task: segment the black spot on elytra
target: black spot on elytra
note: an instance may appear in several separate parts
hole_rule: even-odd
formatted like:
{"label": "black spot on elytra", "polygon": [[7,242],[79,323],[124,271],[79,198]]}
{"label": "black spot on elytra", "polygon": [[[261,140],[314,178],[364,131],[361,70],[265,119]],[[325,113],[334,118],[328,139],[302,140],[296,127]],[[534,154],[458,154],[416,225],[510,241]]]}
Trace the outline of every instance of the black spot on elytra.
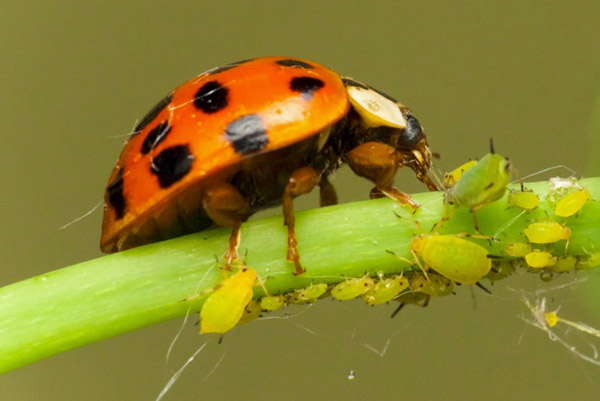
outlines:
{"label": "black spot on elytra", "polygon": [[241,154],[246,154],[258,151],[264,148],[268,142],[268,137],[264,126],[260,117],[255,114],[248,114],[230,123],[226,128],[225,135],[236,151]]}
{"label": "black spot on elytra", "polygon": [[253,59],[244,59],[246,60],[242,60],[228,64],[224,66],[214,68],[206,72],[210,75],[212,75],[220,73],[228,70],[238,66],[242,64],[244,64],[250,61],[255,60]]}
{"label": "black spot on elytra", "polygon": [[120,168],[117,174],[110,184],[106,188],[109,203],[115,211],[116,219],[119,220],[124,216],[126,207],[126,201],[124,197],[123,190],[123,181],[122,176],[123,172],[123,168]]}
{"label": "black spot on elytra", "polygon": [[307,100],[312,99],[313,93],[324,86],[324,82],[319,79],[310,77],[296,77],[291,80],[290,86],[290,90],[301,93],[303,98]]}
{"label": "black spot on elytra", "polygon": [[168,122],[162,122],[148,133],[142,144],[141,153],[145,155],[149,153],[153,149],[164,140],[171,129],[171,127]]}
{"label": "black spot on elytra", "polygon": [[200,88],[196,93],[194,99],[194,105],[203,112],[209,114],[214,113],[226,107],[228,102],[228,94],[229,90],[216,81],[209,81]]}
{"label": "black spot on elytra", "polygon": [[302,61],[291,59],[283,59],[285,60],[280,60],[276,61],[276,64],[287,67],[301,68],[304,69],[311,69],[315,68],[311,65]]}
{"label": "black spot on elytra", "polygon": [[151,166],[151,172],[158,177],[160,188],[168,188],[188,174],[191,169],[194,158],[190,152],[188,146],[184,145],[178,145],[167,148],[160,152],[157,156],[153,158]]}
{"label": "black spot on elytra", "polygon": [[155,119],[160,112],[171,102],[172,98],[172,94],[169,94],[155,105],[140,121],[136,126],[130,138],[131,138],[138,134],[142,130],[151,122]]}

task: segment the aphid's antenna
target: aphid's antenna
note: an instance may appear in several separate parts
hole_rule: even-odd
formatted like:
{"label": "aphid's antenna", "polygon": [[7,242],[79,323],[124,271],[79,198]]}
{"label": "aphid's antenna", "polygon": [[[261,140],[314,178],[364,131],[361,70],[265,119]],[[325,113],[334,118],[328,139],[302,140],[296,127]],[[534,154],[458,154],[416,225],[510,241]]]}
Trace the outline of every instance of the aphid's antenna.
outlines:
{"label": "aphid's antenna", "polygon": [[558,165],[550,167],[549,167],[545,169],[529,174],[511,182],[511,184],[513,184],[521,180],[524,180],[546,172],[555,170],[559,169],[563,169],[567,170],[571,174],[568,178],[575,176],[577,174],[576,171],[565,165]]}
{"label": "aphid's antenna", "polygon": [[493,138],[490,138],[490,152],[491,154],[495,154],[495,151],[493,142]]}

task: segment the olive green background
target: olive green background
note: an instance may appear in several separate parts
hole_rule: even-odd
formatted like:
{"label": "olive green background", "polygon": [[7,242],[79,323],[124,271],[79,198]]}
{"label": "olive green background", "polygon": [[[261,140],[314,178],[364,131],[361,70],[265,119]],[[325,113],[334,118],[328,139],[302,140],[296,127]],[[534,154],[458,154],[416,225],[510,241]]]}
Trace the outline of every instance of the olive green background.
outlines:
{"label": "olive green background", "polygon": [[[313,59],[393,95],[411,107],[425,128],[432,148],[443,156],[435,165],[443,171],[485,153],[491,136],[498,152],[510,156],[522,175],[565,163],[580,175],[598,175],[600,167],[591,146],[599,144],[600,122],[592,135],[591,122],[600,87],[600,3],[596,1],[277,1],[4,1],[0,2],[0,170],[1,174],[0,205],[0,286],[98,256],[101,208],[64,230],[58,228],[84,214],[102,200],[104,186],[129,131],[151,106],[176,85],[215,65],[263,55],[286,55]],[[193,316],[187,323],[167,362],[164,356],[182,321],[173,321],[80,348],[0,376],[0,400],[153,400],[171,375],[204,341],[210,341],[169,392],[164,400],[252,400],[525,399],[595,399],[600,390],[600,368],[573,357],[567,350],[521,320],[529,312],[508,287],[533,289],[548,287],[533,275],[520,275],[492,286],[493,297],[462,286],[455,296],[433,300],[428,308],[407,307],[394,319],[388,318],[395,305],[368,309],[362,302],[319,302],[310,308],[288,308],[294,318],[259,321],[233,329],[219,346],[214,337],[198,337]],[[565,317],[600,326],[600,314],[586,302],[598,277],[590,273],[588,282],[573,289],[547,294]],[[344,170],[334,179],[343,202],[367,198],[369,184]],[[396,185],[405,191],[425,190],[410,173],[402,173]],[[566,338],[586,351],[586,339],[573,332]],[[298,201],[299,208],[315,207],[317,198],[310,196]],[[574,281],[572,274],[550,285]]]}

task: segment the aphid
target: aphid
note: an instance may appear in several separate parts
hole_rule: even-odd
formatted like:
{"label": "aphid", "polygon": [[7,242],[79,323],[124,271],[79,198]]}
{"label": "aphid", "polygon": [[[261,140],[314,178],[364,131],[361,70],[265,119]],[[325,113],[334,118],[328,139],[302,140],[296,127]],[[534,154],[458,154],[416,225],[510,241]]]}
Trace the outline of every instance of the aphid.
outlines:
{"label": "aphid", "polygon": [[535,250],[524,256],[525,260],[530,268],[543,268],[553,266],[557,262],[557,258],[550,253],[545,251]]}
{"label": "aphid", "polygon": [[252,299],[245,309],[240,319],[237,324],[239,325],[248,323],[255,320],[260,317],[263,311],[259,301]]}
{"label": "aphid", "polygon": [[200,313],[201,325],[201,333],[224,333],[232,329],[240,320],[246,308],[252,299],[253,295],[253,288],[257,280],[257,272],[253,269],[248,267],[244,267],[231,276],[225,279],[215,287],[213,292],[206,300],[203,305]]}
{"label": "aphid", "polygon": [[460,166],[449,173],[444,174],[444,182],[445,188],[449,188],[455,186],[457,181],[461,180],[460,179],[466,171],[473,167],[477,164],[477,160],[469,160],[469,161]]}
{"label": "aphid", "polygon": [[526,211],[531,211],[535,209],[539,206],[540,201],[539,197],[535,192],[531,191],[524,191],[522,186],[521,191],[510,191],[507,199],[508,205],[520,208]]}
{"label": "aphid", "polygon": [[577,267],[581,269],[589,269],[600,266],[600,251],[597,251],[590,254],[586,257],[581,260],[577,263]]}
{"label": "aphid", "polygon": [[523,257],[532,251],[532,247],[531,244],[522,242],[513,242],[515,243],[510,243],[505,247],[504,252],[507,256],[519,258]]}
{"label": "aphid", "polygon": [[386,303],[390,301],[400,294],[403,291],[409,287],[409,280],[405,277],[398,275],[390,278],[382,278],[374,284],[374,286],[366,292],[363,296],[364,301],[369,305],[377,305]]}
{"label": "aphid", "polygon": [[260,299],[260,306],[263,310],[270,311],[274,311],[279,309],[285,305],[285,298],[279,294],[274,296],[265,296]]}
{"label": "aphid", "polygon": [[556,273],[560,273],[573,270],[576,266],[577,260],[574,256],[569,255],[564,257],[559,258],[555,264],[550,268],[551,271]]}
{"label": "aphid", "polygon": [[490,272],[486,276],[487,279],[491,281],[496,281],[501,280],[509,276],[515,272],[515,266],[512,261],[505,259],[493,262]]}
{"label": "aphid", "polygon": [[479,231],[476,215],[477,211],[499,199],[504,195],[511,176],[510,171],[511,165],[509,160],[495,153],[492,141],[490,141],[490,152],[482,158],[479,162],[464,173],[460,179],[456,182],[455,186],[447,189],[444,195],[444,212],[442,218],[435,227],[434,231],[439,231],[445,221],[449,220],[454,214],[457,207],[465,207],[469,209],[472,214],[475,229]]}
{"label": "aphid", "polygon": [[328,286],[326,283],[321,283],[315,284],[311,283],[309,286],[292,292],[286,295],[286,302],[293,304],[301,304],[312,303],[314,302],[326,293]]}
{"label": "aphid", "polygon": [[546,221],[531,223],[523,231],[531,243],[540,244],[554,243],[560,240],[568,240],[572,234],[570,229],[551,220]]}
{"label": "aphid", "polygon": [[348,300],[353,299],[366,293],[370,289],[374,286],[374,280],[367,275],[360,278],[351,278],[337,284],[333,287],[331,291],[331,295],[335,298],[339,300]]}
{"label": "aphid", "polygon": [[430,275],[428,279],[421,275],[416,275],[410,278],[410,288],[414,291],[418,291],[431,296],[445,296],[453,293],[454,285],[452,281],[444,277],[436,275]]}
{"label": "aphid", "polygon": [[411,252],[415,255],[415,259],[419,256],[425,263],[424,271],[429,267],[441,275],[451,280],[464,284],[475,284],[489,272],[491,267],[491,259],[489,258],[487,249],[473,242],[460,238],[456,235],[439,235],[419,235],[413,238],[411,242]]}
{"label": "aphid", "polygon": [[591,197],[590,192],[586,189],[579,189],[564,196],[556,203],[555,210],[555,215],[562,217],[569,217],[577,213],[585,204]]}
{"label": "aphid", "polygon": [[546,306],[546,298],[536,299],[533,303],[526,297],[524,293],[521,293],[521,299],[533,314],[534,320],[532,321],[524,319],[525,321],[546,332],[552,341],[557,341],[575,355],[587,361],[596,365],[600,365],[600,361],[595,346],[591,346],[593,354],[589,355],[580,351],[572,344],[568,342],[559,335],[558,332],[553,330],[558,323],[562,323],[583,333],[586,333],[596,337],[600,337],[600,330],[599,330],[584,323],[571,321],[558,316],[557,310],[553,311],[547,311]]}

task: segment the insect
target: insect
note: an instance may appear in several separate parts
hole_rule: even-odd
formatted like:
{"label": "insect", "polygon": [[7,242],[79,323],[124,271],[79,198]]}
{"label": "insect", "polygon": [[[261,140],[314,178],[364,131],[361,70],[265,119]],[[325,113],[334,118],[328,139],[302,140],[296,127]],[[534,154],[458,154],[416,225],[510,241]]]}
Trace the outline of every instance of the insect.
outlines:
{"label": "insect", "polygon": [[454,215],[456,208],[461,207],[467,207],[472,214],[475,229],[479,232],[479,229],[476,216],[477,211],[499,199],[504,195],[511,176],[510,171],[511,165],[509,160],[495,153],[492,140],[490,143],[490,152],[463,174],[453,187],[447,188],[444,195],[444,210],[442,218],[434,228],[436,232],[440,230],[444,222],[448,220]]}
{"label": "insect", "polygon": [[525,191],[522,185],[521,191],[516,191],[510,190],[507,201],[509,206],[512,206],[520,208],[526,211],[531,211],[537,208],[539,205],[540,200],[538,195],[534,192],[530,191]]}
{"label": "insect", "polygon": [[553,272],[560,273],[573,270],[575,267],[577,263],[577,259],[573,256],[568,255],[568,256],[563,257],[559,258],[555,264],[551,266],[551,271]]}
{"label": "insect", "polygon": [[296,58],[268,57],[241,61],[207,71],[181,85],[167,95],[140,120],[126,144],[108,182],[105,195],[105,209],[100,248],[105,252],[113,252],[201,230],[213,225],[230,226],[232,231],[225,257],[226,269],[237,259],[241,224],[257,211],[279,203],[283,204],[284,223],[288,228],[288,260],[294,262],[296,274],[303,273],[296,237],[293,198],[319,187],[321,206],[337,203],[335,191],[328,178],[342,163],[347,163],[356,174],[376,184],[371,196],[385,195],[415,209],[419,206],[407,195],[391,185],[398,168],[408,166],[430,190],[438,189],[428,176],[432,156],[422,127],[409,108],[381,92],[350,78],[343,78],[333,71],[315,62]]}
{"label": "insect", "polygon": [[523,257],[532,251],[531,244],[523,242],[513,242],[515,243],[510,243],[505,247],[504,251],[507,256],[519,258]]}
{"label": "insect", "polygon": [[353,299],[364,294],[372,288],[374,287],[374,280],[367,275],[360,278],[349,278],[344,281],[337,284],[333,287],[331,291],[331,295],[335,298],[339,300],[348,300]]}
{"label": "insect", "polygon": [[201,324],[201,333],[224,333],[232,329],[240,320],[246,308],[252,300],[253,294],[253,288],[257,280],[257,272],[253,269],[248,267],[244,267],[231,276],[225,279],[217,285],[202,306],[200,314]]}
{"label": "insect", "polygon": [[525,255],[525,260],[528,265],[532,268],[543,268],[552,266],[557,263],[557,258],[550,253],[545,251],[535,250]]}
{"label": "insect", "polygon": [[387,278],[381,277],[380,280],[375,283],[373,287],[368,290],[363,296],[363,300],[369,305],[377,305],[386,303],[390,301],[400,294],[401,292],[409,287],[409,280],[405,277],[399,275]]}
{"label": "insect", "polygon": [[571,235],[571,230],[567,227],[561,225],[551,220],[546,221],[531,223],[523,230],[529,241],[533,243],[540,244],[554,243],[560,240],[568,240]]}
{"label": "insect", "polygon": [[413,238],[411,242],[411,251],[418,263],[417,255],[425,262],[424,272],[429,267],[441,275],[449,279],[462,284],[475,284],[489,272],[491,268],[491,259],[489,258],[487,249],[475,243],[459,237],[458,235],[425,235],[421,234]]}
{"label": "insect", "polygon": [[285,305],[285,300],[283,296],[279,295],[273,296],[265,296],[260,299],[260,306],[263,310],[270,311],[274,311],[279,309]]}
{"label": "insect", "polygon": [[411,290],[421,292],[430,296],[445,296],[453,293],[454,285],[452,281],[442,276],[435,275],[431,275],[427,278],[421,275],[416,275],[410,279],[410,286]]}
{"label": "insect", "polygon": [[569,217],[577,213],[585,204],[591,197],[590,192],[586,189],[579,189],[574,192],[567,194],[557,201],[555,208],[555,215],[562,217]]}
{"label": "insect", "polygon": [[460,166],[449,173],[444,174],[444,184],[446,188],[452,187],[456,185],[456,184],[464,174],[468,170],[473,167],[477,164],[477,160],[469,160],[469,161]]}
{"label": "insect", "polygon": [[302,288],[294,291],[286,295],[286,302],[294,304],[300,304],[313,303],[327,292],[328,286],[326,283],[319,283],[317,284],[311,283],[308,287]]}

